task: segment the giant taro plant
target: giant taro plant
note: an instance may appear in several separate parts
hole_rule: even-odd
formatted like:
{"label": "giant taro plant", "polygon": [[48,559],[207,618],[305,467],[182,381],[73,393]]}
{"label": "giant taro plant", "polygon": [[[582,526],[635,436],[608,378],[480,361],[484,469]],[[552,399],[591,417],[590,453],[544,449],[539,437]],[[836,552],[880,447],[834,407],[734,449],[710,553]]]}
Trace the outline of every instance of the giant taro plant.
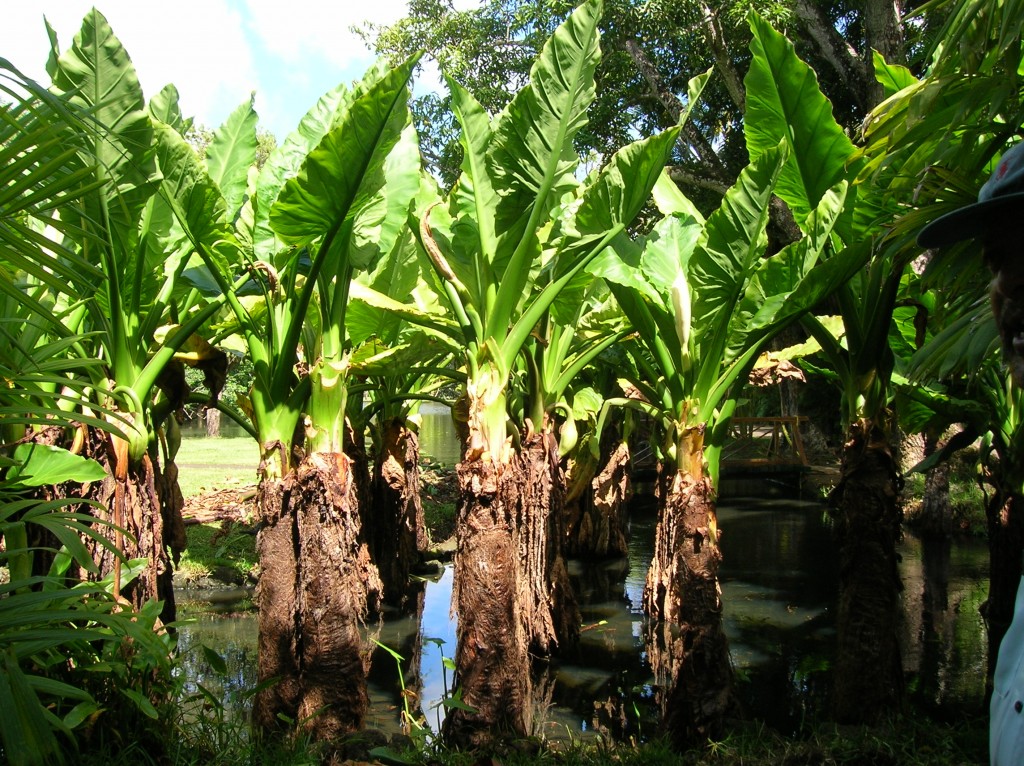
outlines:
{"label": "giant taro plant", "polygon": [[[462,497],[458,515],[454,605],[459,617],[459,644],[455,660],[464,703],[446,717],[447,736],[456,743],[479,743],[506,732],[523,735],[530,732],[530,644],[553,649],[554,603],[572,604],[567,582],[560,574],[557,541],[549,539],[551,495],[529,491],[530,476],[548,478],[558,465],[556,441],[547,423],[510,417],[509,398],[518,361],[559,293],[574,280],[586,279],[583,267],[627,227],[642,206],[677,137],[676,128],[626,147],[614,156],[599,173],[580,184],[573,138],[586,122],[586,111],[593,98],[601,2],[593,0],[580,6],[552,36],[533,67],[530,82],[499,115],[491,117],[459,83],[448,81],[464,152],[462,174],[447,197],[428,207],[420,219],[421,241],[429,255],[457,326],[455,336],[463,348],[467,379],[457,415],[463,435],[463,459],[457,470]],[[560,481],[543,480],[547,487],[559,487]]]}
{"label": "giant taro plant", "polygon": [[[392,69],[375,68],[351,90],[340,87],[325,95],[264,165],[236,214],[229,214],[223,194],[201,162],[172,129],[162,129],[158,136],[159,155],[171,174],[184,231],[203,266],[190,273],[196,284],[223,296],[231,310],[233,328],[243,337],[256,373],[247,408],[262,451],[258,504],[262,527],[257,543],[261,564],[259,677],[265,683],[256,701],[255,720],[265,729],[300,720],[317,738],[330,738],[359,728],[368,702],[365,677],[368,658],[359,629],[370,602],[377,600],[382,586],[363,537],[361,503],[368,481],[363,452],[345,423],[351,364],[346,315],[353,273],[372,266],[396,242],[419,184],[419,157],[407,107],[408,85],[414,60]],[[243,152],[226,164],[250,166],[254,157]],[[251,104],[232,116],[232,123],[250,121]],[[214,142],[207,159],[221,159]],[[243,145],[225,140],[225,152]],[[233,280],[251,280],[241,290]]]}
{"label": "giant taro plant", "polygon": [[[747,139],[752,161],[715,211],[705,219],[666,177],[656,188],[656,200],[665,216],[650,234],[633,242],[620,237],[613,251],[589,268],[608,282],[635,332],[627,346],[634,361],[630,381],[641,395],[617,403],[646,411],[657,425],[659,469],[657,488],[659,515],[653,559],[644,594],[645,611],[653,618],[649,651],[659,680],[664,723],[677,745],[688,747],[720,734],[731,702],[731,673],[717,575],[721,555],[715,503],[719,457],[742,383],[769,341],[844,284],[866,262],[866,250],[834,247],[841,217],[853,202],[847,182],[832,161],[832,135],[810,129],[776,137],[770,146]],[[775,254],[766,251],[770,198],[792,184],[796,166],[815,168],[815,188],[792,207],[802,237]],[[747,79],[748,104],[767,97],[766,86],[756,75],[772,62],[802,71],[790,45],[755,17],[754,61]],[[827,106],[817,89],[801,88],[801,81],[786,80],[784,97],[799,114],[820,121]],[[750,111],[747,127],[763,116]],[[761,39],[771,40],[771,50],[759,46]]]}

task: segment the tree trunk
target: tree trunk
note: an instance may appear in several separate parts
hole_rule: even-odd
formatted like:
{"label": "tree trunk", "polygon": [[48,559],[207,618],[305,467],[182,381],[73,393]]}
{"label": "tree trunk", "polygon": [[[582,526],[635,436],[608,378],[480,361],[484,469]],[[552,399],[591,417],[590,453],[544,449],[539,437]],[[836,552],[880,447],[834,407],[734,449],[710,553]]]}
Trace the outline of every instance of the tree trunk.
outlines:
{"label": "tree trunk", "polygon": [[[948,461],[943,461],[926,473],[920,518],[918,522],[917,531],[923,536],[937,538],[948,539],[952,536],[953,518],[949,479],[951,467]],[[940,446],[941,435],[926,433],[924,441],[924,457],[931,456]]]}
{"label": "tree trunk", "polygon": [[515,460],[507,464],[477,458],[465,460],[457,466],[460,494],[456,533],[457,549],[455,560],[453,602],[458,621],[458,644],[455,657],[456,681],[464,702],[474,710],[450,709],[444,723],[444,737],[450,746],[465,748],[481,747],[503,737],[526,737],[531,730],[531,685],[526,622],[528,595],[520,583],[519,544],[516,526],[523,476]]}
{"label": "tree trunk", "polygon": [[660,465],[656,489],[659,507],[654,553],[644,592],[644,607],[650,619],[648,650],[660,694],[663,724],[675,747],[681,750],[703,745],[708,739],[722,736],[725,717],[733,703],[731,662],[722,620],[721,594],[717,575],[720,559],[714,490],[709,478],[703,475],[703,429],[692,429],[679,450],[681,470],[667,470]]}
{"label": "tree trunk", "polygon": [[1022,575],[1022,552],[1024,548],[1024,511],[1020,495],[999,487],[987,504],[990,556],[990,578],[989,595],[983,610],[988,630],[987,697],[991,692],[991,686],[1000,645],[1013,618],[1017,591]]}
{"label": "tree trunk", "polygon": [[589,559],[622,557],[628,554],[626,507],[632,493],[630,476],[631,458],[628,445],[614,428],[608,427],[602,437],[600,458],[596,461],[589,457],[589,450],[573,464],[568,480],[565,515],[567,520],[566,551],[567,556]]}
{"label": "tree trunk", "polygon": [[565,535],[564,522],[564,501],[565,479],[559,464],[557,442],[550,432],[529,434],[516,458],[522,465],[523,484],[520,496],[518,530],[522,587],[526,589],[526,628],[531,652],[548,656],[558,648],[573,645],[578,639],[581,619],[561,549]]}
{"label": "tree trunk", "polygon": [[207,437],[215,438],[220,436],[221,416],[221,412],[214,407],[210,407],[205,410],[205,427]]}
{"label": "tree trunk", "polygon": [[293,474],[280,481],[262,481],[258,498],[263,527],[258,538],[261,574],[257,596],[260,610],[259,679],[261,683],[277,677],[279,681],[258,694],[254,712],[256,723],[267,730],[281,727],[279,713],[297,722],[314,740],[332,740],[360,729],[369,703],[365,680],[370,653],[360,633],[368,608],[368,600],[380,597],[381,584],[361,532],[359,472],[347,454],[314,452],[303,459]]}
{"label": "tree trunk", "polygon": [[256,499],[260,522],[257,543],[260,572],[255,598],[258,608],[258,684],[262,687],[254,699],[254,723],[261,729],[270,730],[287,728],[284,719],[295,721],[302,692],[298,641],[300,637],[296,621],[298,597],[297,588],[297,533],[292,504],[294,473],[280,479],[264,479],[260,481]]}
{"label": "tree trunk", "polygon": [[384,602],[399,607],[416,589],[410,590],[410,572],[427,547],[426,531],[419,491],[419,448],[417,435],[407,428],[403,419],[394,419],[383,428],[380,450],[375,460],[372,482],[373,492],[366,520],[367,534],[373,559],[379,571],[384,590]]}
{"label": "tree trunk", "polygon": [[[49,498],[79,498],[96,501],[99,506],[85,506],[78,510],[105,522],[122,527],[128,534],[124,534],[105,524],[94,527],[128,559],[143,558],[151,562],[138,578],[117,588],[117,592],[137,610],[150,599],[163,601],[161,620],[165,625],[176,620],[172,558],[175,562],[186,544],[182,510],[184,503],[177,481],[177,470],[172,461],[162,472],[158,461],[147,453],[136,465],[129,464],[126,451],[117,452],[111,434],[83,426],[84,439],[79,453],[100,463],[108,473],[104,481],[83,485],[74,482],[41,490]],[[84,542],[99,570],[97,574],[76,568],[70,574],[78,579],[98,580],[120,570],[121,564],[108,547],[97,542],[91,537],[83,537]],[[37,550],[33,565],[35,574],[47,573],[54,558],[45,551],[58,549],[60,545],[56,539],[34,537],[29,540]],[[34,443],[68,447],[64,428],[35,431],[30,437]],[[41,531],[36,525],[31,525],[34,536]],[[123,470],[119,477],[117,469],[119,459]]]}
{"label": "tree trunk", "polygon": [[841,723],[876,723],[897,712],[903,700],[903,676],[898,637],[899,606],[901,586],[896,548],[900,535],[901,518],[897,501],[899,477],[890,445],[882,428],[866,419],[851,425],[844,448],[840,480],[830,500],[835,510],[835,530],[840,562],[837,622],[838,642],[834,679],[834,716]]}

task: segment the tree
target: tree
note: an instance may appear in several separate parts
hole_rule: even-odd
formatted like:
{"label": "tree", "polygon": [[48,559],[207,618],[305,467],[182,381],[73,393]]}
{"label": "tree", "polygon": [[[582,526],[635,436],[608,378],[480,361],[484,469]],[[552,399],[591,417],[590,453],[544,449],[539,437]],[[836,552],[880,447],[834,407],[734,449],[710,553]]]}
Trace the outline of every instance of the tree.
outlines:
{"label": "tree", "polygon": [[[102,518],[104,509],[81,490],[108,480],[107,468],[70,450],[33,441],[42,430],[65,437],[91,431],[123,439],[115,413],[95,396],[94,384],[105,379],[106,367],[84,329],[82,304],[89,296],[78,293],[69,272],[92,273],[95,266],[82,256],[74,211],[82,209],[96,188],[94,167],[83,161],[84,146],[104,133],[84,107],[60,98],[0,58],[0,190],[4,200],[0,220],[0,372],[5,382],[0,393],[0,562],[6,575],[0,589],[0,703],[6,717],[0,729],[0,757],[14,765],[60,762],[78,750],[80,734],[88,727],[94,735],[129,732],[155,751],[159,746],[153,703],[163,702],[171,688],[170,638],[160,624],[161,603],[152,599],[135,610],[114,594],[117,583],[127,595],[136,578],[154,570],[149,559],[127,560],[114,544],[115,533]],[[120,563],[120,571],[101,571],[93,552],[101,549]],[[65,439],[70,448],[79,451],[85,440]],[[68,575],[77,569],[90,580],[83,583]],[[67,488],[66,497],[52,497],[56,486]]]}
{"label": "tree", "polygon": [[[109,469],[109,478],[88,488],[89,496],[101,502],[92,512],[113,525],[105,528],[115,545],[93,547],[100,575],[114,572],[114,595],[120,595],[120,559],[111,550],[151,561],[145,574],[126,587],[124,595],[138,607],[151,597],[163,601],[165,621],[175,617],[170,561],[184,546],[184,529],[173,461],[176,423],[169,415],[180,407],[186,395],[180,358],[186,346],[193,363],[203,365],[213,378],[225,358],[202,341],[203,328],[219,309],[218,301],[208,301],[182,287],[188,255],[174,235],[174,214],[163,195],[161,169],[153,149],[154,123],[162,116],[175,121],[179,116],[173,91],[165,89],[146,105],[131,62],[103,16],[93,9],[67,51],[58,51],[55,36],[48,68],[55,94],[79,114],[63,149],[78,160],[76,173],[69,175],[68,203],[46,211],[44,220],[67,238],[60,248],[39,250],[45,258],[26,271],[36,275],[47,269],[53,275],[44,282],[52,291],[68,333],[81,333],[90,356],[103,362],[90,367],[90,400],[77,405],[100,412],[110,427],[83,426],[81,449]],[[32,438],[41,443],[68,443],[66,431],[39,427]],[[161,429],[168,433],[161,462]]]}
{"label": "tree", "polygon": [[[265,164],[253,187],[243,182],[240,195],[228,197],[182,138],[169,128],[158,131],[158,151],[189,243],[203,267],[189,274],[197,286],[224,298],[230,307],[235,330],[243,336],[256,371],[249,406],[262,457],[257,501],[263,526],[257,542],[263,572],[260,579],[260,679],[269,682],[257,697],[254,715],[259,726],[275,730],[285,721],[299,721],[321,740],[358,729],[367,703],[365,653],[359,629],[370,598],[379,595],[380,583],[361,532],[362,504],[368,478],[362,449],[353,451],[354,438],[346,426],[349,364],[345,322],[350,284],[354,270],[368,267],[394,244],[419,181],[418,151],[409,124],[407,83],[414,61],[394,69],[375,68],[351,91],[341,86],[325,95]],[[243,140],[210,143],[206,163],[247,179],[255,150],[255,116],[249,103],[235,112],[222,132]]]}
{"label": "tree", "polygon": [[[903,20],[904,3],[886,1],[813,3],[800,0],[782,3],[693,0],[686,2],[647,2],[611,0],[600,22],[605,53],[596,72],[597,94],[588,111],[589,124],[578,133],[574,144],[581,156],[600,163],[638,135],[645,136],[676,124],[684,109],[693,109],[669,164],[674,179],[705,215],[711,212],[748,162],[743,135],[744,73],[749,63],[747,12],[751,7],[798,44],[798,53],[818,74],[823,92],[834,105],[837,120],[852,132],[882,95],[873,73],[872,52],[878,50],[890,61],[920,63],[921,42],[936,26],[930,15],[908,27]],[[397,59],[422,49],[468,89],[488,112],[498,112],[526,82],[530,64],[547,35],[576,5],[565,0],[526,3],[519,0],[489,0],[476,10],[456,12],[442,0],[422,0],[411,5],[408,17],[387,28],[366,28],[362,34],[378,53]],[[413,107],[428,163],[448,185],[456,179],[460,154],[448,96],[429,94],[416,99]],[[773,207],[771,235],[780,247],[800,235],[782,206]],[[686,102],[687,82],[693,74],[713,69],[717,72],[697,106]]]}
{"label": "tree", "polygon": [[631,380],[643,397],[619,402],[648,412],[657,424],[659,469],[657,487],[659,514],[654,556],[644,592],[645,611],[656,623],[649,649],[661,687],[664,723],[677,746],[686,748],[720,735],[731,701],[730,661],[722,623],[717,571],[720,555],[715,507],[719,455],[740,386],[769,340],[842,284],[864,262],[863,254],[852,248],[819,262],[846,203],[847,187],[834,163],[817,166],[837,180],[835,187],[825,192],[801,223],[807,235],[770,258],[764,258],[769,196],[781,186],[790,148],[784,141],[776,150],[764,150],[725,197],[721,208],[705,220],[664,175],[657,199],[666,216],[647,237],[628,244],[620,240],[617,256],[603,259],[591,268],[608,282],[635,331],[629,350],[635,364]]}
{"label": "tree", "polygon": [[557,442],[548,425],[518,421],[508,407],[516,362],[529,347],[530,337],[561,291],[575,281],[587,281],[583,268],[629,224],[643,205],[677,135],[674,129],[625,147],[598,173],[581,183],[574,177],[579,161],[571,142],[586,123],[586,109],[594,94],[593,74],[599,57],[597,25],[602,5],[594,0],[579,7],[550,39],[532,68],[529,86],[522,88],[507,109],[493,119],[457,81],[448,80],[462,133],[462,174],[448,196],[419,213],[421,240],[455,320],[454,334],[463,348],[467,378],[458,416],[462,422],[464,449],[458,472],[462,497],[458,514],[455,600],[459,621],[459,644],[455,659],[463,699],[470,707],[453,710],[445,720],[450,741],[475,745],[508,732],[521,736],[529,733],[529,644],[548,645],[554,619],[551,602],[570,594],[547,592],[558,587],[556,541],[549,540],[550,495],[528,490],[529,476],[550,477],[549,465],[557,466]]}
{"label": "tree", "polygon": [[[941,22],[922,57],[928,67],[919,79],[903,67],[878,64],[879,80],[886,83],[888,96],[874,111],[866,124],[864,153],[868,160],[864,177],[884,189],[885,200],[901,213],[893,222],[893,232],[909,239],[935,217],[976,200],[979,187],[1010,139],[1019,134],[1024,117],[1020,69],[1023,20],[1015,5],[998,0],[979,2],[954,0],[925,6]],[[924,278],[940,297],[937,315],[948,317],[947,325],[922,354],[929,362],[916,361],[918,383],[929,377],[945,380],[962,368],[961,362],[973,362],[972,373],[981,369],[979,354],[998,354],[993,328],[983,317],[990,312],[982,294],[988,278],[974,243],[964,243],[945,252],[926,252]],[[1012,478],[988,505],[991,559],[988,609],[990,675],[1002,636],[1012,617],[1016,591],[1021,575],[1021,551],[1024,546],[1024,520]],[[990,383],[986,393],[999,396],[1011,409],[994,409],[996,422],[1010,418],[1016,394]],[[1009,461],[1010,476],[1016,472]]]}

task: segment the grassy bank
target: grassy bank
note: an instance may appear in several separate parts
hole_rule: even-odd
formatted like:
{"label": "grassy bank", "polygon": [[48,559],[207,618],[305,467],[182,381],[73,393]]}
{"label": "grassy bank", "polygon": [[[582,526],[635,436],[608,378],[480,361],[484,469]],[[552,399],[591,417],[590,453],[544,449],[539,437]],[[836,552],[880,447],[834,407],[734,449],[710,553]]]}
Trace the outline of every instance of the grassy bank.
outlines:
{"label": "grassy bank", "polygon": [[244,437],[204,437],[183,439],[175,462],[179,470],[179,484],[186,499],[205,492],[256,483],[259,460],[259,449],[255,439]]}

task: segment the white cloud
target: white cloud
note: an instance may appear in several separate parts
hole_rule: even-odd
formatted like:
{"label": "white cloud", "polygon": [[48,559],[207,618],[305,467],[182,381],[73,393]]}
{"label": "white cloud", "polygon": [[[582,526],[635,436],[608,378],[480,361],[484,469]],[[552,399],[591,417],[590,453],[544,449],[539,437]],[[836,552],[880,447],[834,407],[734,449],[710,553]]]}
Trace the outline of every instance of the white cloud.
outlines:
{"label": "white cloud", "polygon": [[[407,0],[371,0],[365,4],[343,0],[327,3],[319,0],[181,0],[169,5],[151,0],[4,0],[0,28],[0,55],[39,81],[48,82],[44,68],[49,49],[43,21],[44,14],[56,31],[62,51],[69,47],[86,13],[94,4],[105,16],[133,60],[147,99],[171,82],[178,88],[183,112],[214,128],[254,90],[262,124],[281,138],[295,126],[301,117],[329,87],[358,78],[372,64],[373,55],[350,28],[368,21],[379,24],[391,24],[406,14]],[[480,0],[454,0],[456,9],[477,7]]]}
{"label": "white cloud", "polygon": [[307,57],[320,57],[340,68],[347,68],[353,58],[369,60],[373,57],[362,41],[350,29],[369,21],[379,24],[388,24],[398,20],[406,13],[407,3],[403,0],[374,0],[368,3],[341,2],[329,3],[304,0],[285,2],[278,0],[245,0],[248,11],[247,23],[266,50],[279,57],[286,63],[300,66]]}
{"label": "white cloud", "polygon": [[[253,62],[253,52],[243,33],[241,10],[228,0],[180,0],[172,6],[135,0],[102,0],[97,6],[132,59],[147,99],[153,96],[166,84],[172,83],[178,88],[183,112],[195,115],[205,122],[216,116],[223,117],[261,86]],[[48,47],[43,20],[44,15],[56,31],[61,51],[69,48],[86,14],[94,4],[93,0],[52,0],[48,2],[16,4],[4,9],[4,23],[0,28],[0,52],[27,74],[43,82],[48,82],[44,68]]]}

